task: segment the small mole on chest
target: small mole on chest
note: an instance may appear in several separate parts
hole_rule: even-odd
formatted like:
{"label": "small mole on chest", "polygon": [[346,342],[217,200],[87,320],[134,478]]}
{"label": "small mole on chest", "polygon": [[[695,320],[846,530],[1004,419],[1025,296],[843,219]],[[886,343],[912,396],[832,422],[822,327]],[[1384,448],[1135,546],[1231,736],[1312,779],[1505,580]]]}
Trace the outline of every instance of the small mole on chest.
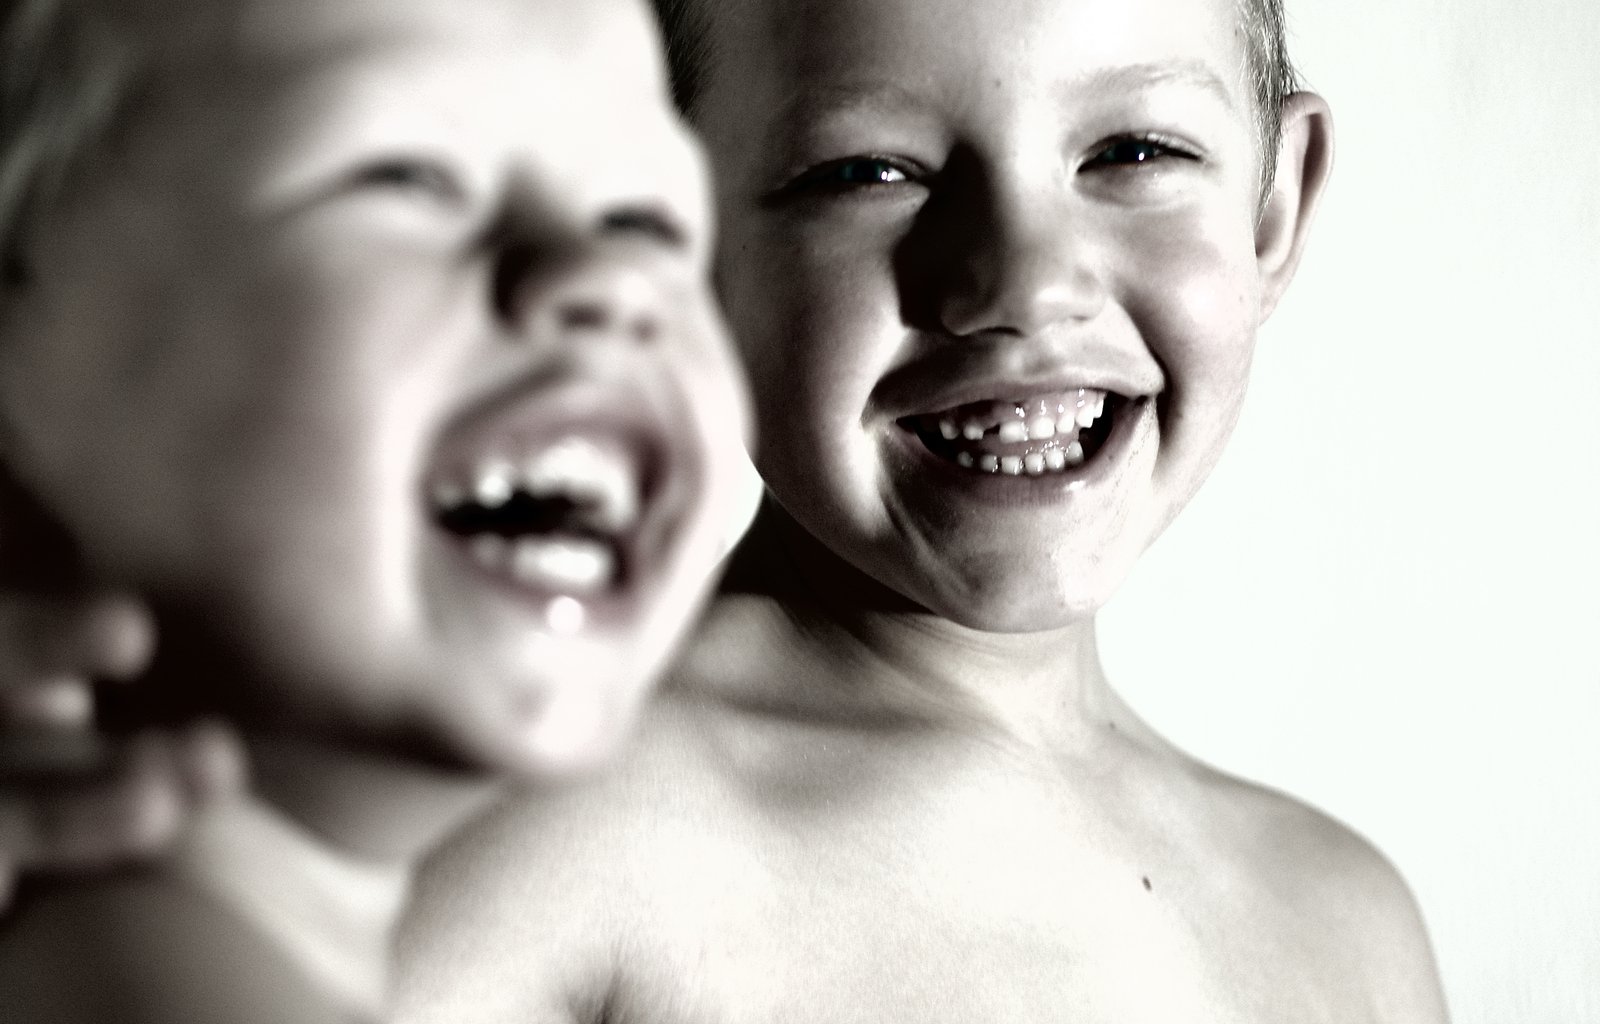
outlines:
{"label": "small mole on chest", "polygon": [[1142,879],[1143,888],[1147,891],[1153,891],[1153,887],[1150,878],[1147,876],[1143,876]]}

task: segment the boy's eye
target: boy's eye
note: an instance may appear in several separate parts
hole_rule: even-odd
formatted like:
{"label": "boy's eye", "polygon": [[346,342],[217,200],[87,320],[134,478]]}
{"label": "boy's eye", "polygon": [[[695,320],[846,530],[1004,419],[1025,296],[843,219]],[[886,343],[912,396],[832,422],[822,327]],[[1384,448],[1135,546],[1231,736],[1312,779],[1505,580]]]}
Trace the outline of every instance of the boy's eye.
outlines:
{"label": "boy's eye", "polygon": [[357,169],[352,178],[352,184],[359,189],[370,189],[418,194],[442,202],[459,202],[465,199],[466,191],[459,179],[443,163],[426,158],[395,157],[376,160]]}
{"label": "boy's eye", "polygon": [[848,185],[892,184],[910,180],[906,172],[889,161],[875,158],[856,158],[837,163],[827,168],[817,176],[818,183],[832,183]]}
{"label": "boy's eye", "polygon": [[902,161],[884,157],[855,156],[826,163],[806,171],[781,190],[779,194],[825,193],[832,191],[843,192],[878,186],[891,186],[912,182],[918,171]]}
{"label": "boy's eye", "polygon": [[1083,165],[1086,169],[1135,167],[1154,164],[1165,160],[1176,159],[1194,161],[1200,159],[1197,155],[1171,141],[1155,136],[1130,136],[1109,140],[1090,155]]}
{"label": "boy's eye", "polygon": [[610,237],[635,238],[662,244],[673,249],[684,249],[688,243],[688,234],[682,225],[665,211],[650,207],[641,206],[637,207],[623,207],[608,211],[602,215],[600,223],[601,234]]}

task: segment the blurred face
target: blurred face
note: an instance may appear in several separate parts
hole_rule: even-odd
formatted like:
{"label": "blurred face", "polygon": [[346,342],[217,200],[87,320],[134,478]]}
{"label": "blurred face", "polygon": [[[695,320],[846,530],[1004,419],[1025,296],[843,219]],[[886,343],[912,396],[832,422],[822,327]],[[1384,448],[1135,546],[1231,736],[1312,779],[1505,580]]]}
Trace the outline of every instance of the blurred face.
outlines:
{"label": "blurred face", "polygon": [[228,657],[208,699],[244,713],[421,747],[472,764],[549,770],[592,759],[612,745],[694,610],[721,544],[744,421],[743,399],[703,284],[709,238],[701,160],[668,107],[651,23],[628,0],[242,0],[228,4],[148,2],[116,5],[147,38],[148,72],[125,120],[43,224],[29,253],[34,283],[7,298],[0,352],[0,417],[7,463],[80,542],[91,569],[141,588],[161,604],[166,649]]}
{"label": "blurred face", "polygon": [[728,314],[753,376],[758,414],[758,465],[774,495],[797,521],[847,562],[936,614],[976,628],[1011,631],[1051,628],[1094,612],[1209,472],[1239,412],[1257,326],[1272,302],[1256,254],[1259,152],[1232,3],[1221,0],[874,0],[851,3],[716,3],[715,67],[695,113],[718,172],[723,243],[716,271]]}

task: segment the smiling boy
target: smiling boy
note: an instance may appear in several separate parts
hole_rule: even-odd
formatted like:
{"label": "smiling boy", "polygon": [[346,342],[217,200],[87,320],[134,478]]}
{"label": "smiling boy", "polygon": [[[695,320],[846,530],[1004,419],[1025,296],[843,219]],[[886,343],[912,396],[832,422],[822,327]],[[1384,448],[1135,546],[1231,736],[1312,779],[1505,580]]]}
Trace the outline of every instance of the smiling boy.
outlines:
{"label": "smiling boy", "polygon": [[718,286],[754,381],[766,502],[700,639],[621,765],[595,786],[507,803],[431,861],[402,940],[402,1020],[702,1024],[713,1022],[1437,1022],[1445,1016],[1427,942],[1405,885],[1366,842],[1313,809],[1200,764],[1153,733],[1110,689],[1095,652],[1094,614],[1211,470],[1240,410],[1256,335],[1293,275],[1331,159],[1330,117],[1320,98],[1292,90],[1276,5],[1215,0],[866,0],[860,3],[690,0],[662,5],[681,99],[709,147],[719,186]]}
{"label": "smiling boy", "polygon": [[407,891],[411,859],[482,801],[496,773],[561,774],[610,753],[696,607],[724,537],[745,406],[705,282],[710,236],[702,159],[672,108],[648,12],[627,0],[6,0],[0,7],[6,65],[1,125],[0,459],[88,578],[147,596],[160,620],[160,656],[124,709],[133,725],[225,714],[241,727],[260,797],[207,810],[169,862],[152,871],[24,891],[0,941],[0,1017],[27,1021],[348,1020],[377,1016],[383,1000],[390,928]]}

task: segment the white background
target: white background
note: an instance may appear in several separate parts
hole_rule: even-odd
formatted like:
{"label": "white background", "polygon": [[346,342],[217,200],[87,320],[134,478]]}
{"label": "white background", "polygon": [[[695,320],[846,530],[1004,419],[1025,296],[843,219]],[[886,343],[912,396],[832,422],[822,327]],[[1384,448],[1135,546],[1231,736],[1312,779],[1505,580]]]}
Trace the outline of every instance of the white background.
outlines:
{"label": "white background", "polygon": [[1593,1024],[1600,1021],[1600,332],[1600,0],[1291,0],[1292,47],[1309,83],[1332,102],[1339,137],[1335,176],[1298,281],[1263,335],[1251,397],[1235,441],[1211,483],[1149,555],[1104,616],[1105,657],[1115,684],[1158,728],[1206,759],[1302,796],[1355,826],[1388,853],[1411,882],[1427,917],[1457,1024]]}

